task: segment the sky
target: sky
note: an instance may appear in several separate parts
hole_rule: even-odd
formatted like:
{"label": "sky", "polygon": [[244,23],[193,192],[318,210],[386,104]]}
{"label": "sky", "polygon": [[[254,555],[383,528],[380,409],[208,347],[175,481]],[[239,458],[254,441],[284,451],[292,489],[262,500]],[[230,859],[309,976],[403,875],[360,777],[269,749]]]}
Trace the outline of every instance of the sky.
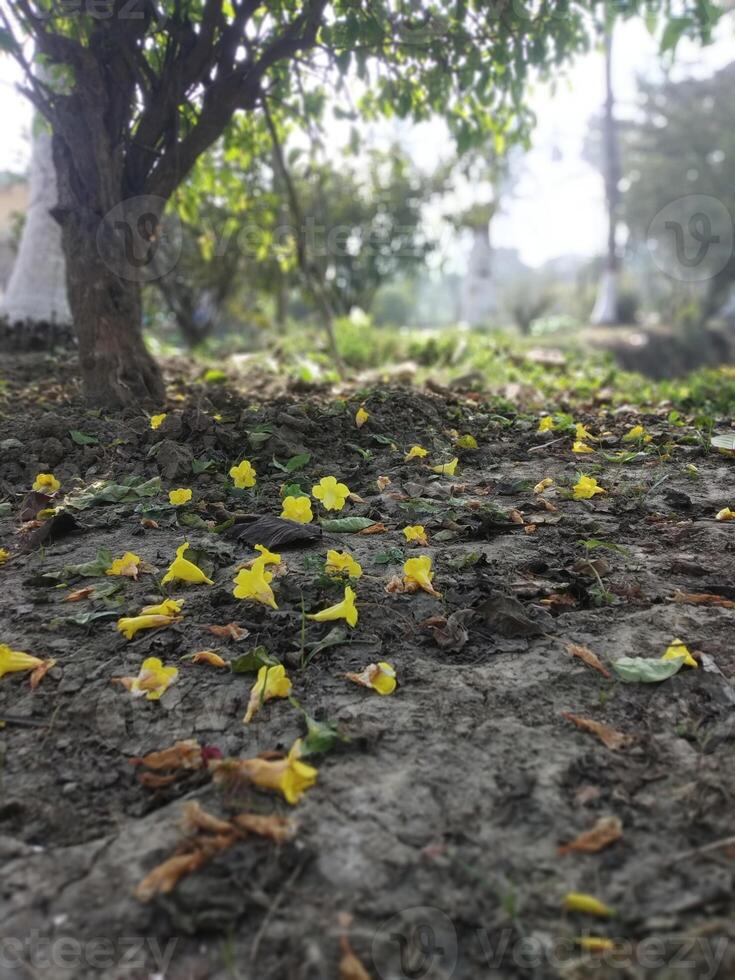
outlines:
{"label": "sky", "polygon": [[[494,246],[518,249],[524,263],[535,267],[552,258],[564,255],[592,256],[603,253],[606,233],[603,186],[600,175],[583,160],[582,151],[590,118],[600,111],[604,98],[604,70],[602,53],[592,52],[575,61],[554,89],[539,85],[530,97],[538,119],[532,150],[524,157],[521,176],[513,195],[493,224],[492,239]],[[615,40],[614,79],[619,115],[629,114],[634,106],[637,76],[654,77],[662,71],[657,41],[649,35],[641,20],[618,24]],[[19,75],[10,57],[0,57],[0,117],[3,121],[4,138],[0,147],[0,170],[25,170],[29,156],[30,108],[14,88]],[[709,74],[732,60],[733,23],[725,22],[715,43],[705,49],[684,39],[677,52],[675,71],[680,74]],[[415,144],[421,156],[426,150],[420,137]]]}

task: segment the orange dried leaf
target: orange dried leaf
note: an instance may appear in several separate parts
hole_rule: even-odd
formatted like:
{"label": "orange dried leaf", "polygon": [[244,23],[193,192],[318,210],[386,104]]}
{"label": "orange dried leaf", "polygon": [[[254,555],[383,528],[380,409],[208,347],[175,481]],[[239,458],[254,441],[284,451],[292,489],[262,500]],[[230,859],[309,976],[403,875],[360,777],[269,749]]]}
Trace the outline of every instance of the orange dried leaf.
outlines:
{"label": "orange dried leaf", "polygon": [[36,689],[43,679],[48,671],[56,664],[56,660],[52,659],[47,659],[39,666],[33,670],[30,676],[30,686],[32,690]]}
{"label": "orange dried leaf", "polygon": [[143,772],[138,775],[138,780],[141,785],[149,789],[156,789],[165,788],[177,780],[177,774],[173,773],[166,775],[159,774],[152,772]]}
{"label": "orange dried leaf", "polygon": [[379,533],[383,533],[387,531],[385,524],[381,523],[375,523],[357,532],[360,535],[370,535]]}
{"label": "orange dried leaf", "polygon": [[392,482],[390,476],[378,476],[376,483],[377,483],[377,487],[380,492],[384,491]]}
{"label": "orange dried leaf", "polygon": [[677,590],[671,598],[674,602],[682,604],[703,605],[707,605],[728,608],[735,608],[735,601],[727,599],[719,595],[706,593],[687,593]]}
{"label": "orange dried leaf", "polygon": [[342,955],[339,967],[339,976],[340,980],[371,980],[370,975],[364,966],[355,954],[347,937],[343,935],[340,939],[340,943]]}
{"label": "orange dried leaf", "polygon": [[181,824],[185,832],[194,834],[201,830],[217,834],[230,834],[234,831],[229,821],[223,820],[205,811],[196,801],[187,803],[184,807]]}
{"label": "orange dried leaf", "polygon": [[622,837],[622,823],[617,817],[601,817],[591,829],[581,834],[571,842],[558,848],[557,853],[560,856],[573,852],[590,853],[596,853],[618,840]]}
{"label": "orange dried leaf", "polygon": [[156,521],[151,518],[143,518],[140,522],[141,526],[146,529],[158,529],[159,525]]}
{"label": "orange dried leaf", "polygon": [[571,655],[580,659],[589,666],[596,670],[606,678],[610,679],[612,675],[604,666],[596,654],[586,646],[577,644],[570,643],[565,646]]}
{"label": "orange dried leaf", "polygon": [[224,659],[213,650],[202,650],[189,656],[190,662],[199,664],[202,663],[223,669],[228,669],[230,665],[228,661]]}
{"label": "orange dried leaf", "polygon": [[632,736],[624,734],[618,731],[610,726],[566,712],[562,712],[562,717],[576,725],[580,729],[595,735],[609,748],[614,749],[618,749],[624,747],[632,742]]}
{"label": "orange dried leaf", "polygon": [[173,890],[181,878],[202,866],[206,859],[205,854],[197,850],[196,852],[172,856],[151,871],[137,886],[134,893],[136,898],[143,903],[148,903],[156,894],[168,894]]}
{"label": "orange dried leaf", "polygon": [[520,511],[512,507],[508,512],[507,516],[513,523],[521,525],[525,524],[524,518]]}
{"label": "orange dried leaf", "polygon": [[291,839],[295,835],[296,829],[295,824],[290,820],[275,814],[265,815],[246,813],[242,813],[232,818],[231,822],[234,827],[242,832],[255,834],[272,840],[278,844]]}
{"label": "orange dried leaf", "polygon": [[143,757],[135,757],[128,760],[131,765],[144,765],[151,769],[157,770],[172,769],[180,769],[195,770],[203,767],[203,762],[200,745],[194,738],[177,742],[173,745],[162,750],[150,753]]}
{"label": "orange dried leaf", "polygon": [[233,622],[222,626],[218,625],[210,625],[205,628],[216,636],[237,641],[243,640],[248,637],[250,631]]}
{"label": "orange dried leaf", "polygon": [[79,602],[93,594],[95,590],[95,586],[89,586],[87,587],[74,590],[67,595],[64,599],[65,602]]}

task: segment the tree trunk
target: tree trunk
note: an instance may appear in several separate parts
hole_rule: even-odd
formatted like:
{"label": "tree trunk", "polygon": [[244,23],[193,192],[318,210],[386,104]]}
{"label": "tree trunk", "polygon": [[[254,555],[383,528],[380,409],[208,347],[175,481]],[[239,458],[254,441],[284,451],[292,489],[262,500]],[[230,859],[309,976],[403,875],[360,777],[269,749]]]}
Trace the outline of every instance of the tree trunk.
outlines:
{"label": "tree trunk", "polygon": [[64,258],[61,243],[61,232],[51,213],[57,202],[56,179],[51,148],[51,134],[45,130],[36,134],[33,141],[29,186],[29,203],[17,256],[0,307],[0,311],[11,324],[28,325],[71,325],[71,315],[67,297]]}
{"label": "tree trunk", "polygon": [[142,310],[140,283],[111,268],[104,258],[98,245],[99,218],[93,214],[78,211],[62,216],[63,243],[67,264],[68,293],[79,349],[80,368],[87,398],[93,404],[107,408],[118,408],[134,405],[161,405],[165,398],[165,388],[160,370],[145,346],[141,332]]}
{"label": "tree trunk", "polygon": [[603,127],[604,159],[606,199],[608,214],[608,230],[606,264],[599,286],[597,298],[590,322],[596,325],[615,325],[618,321],[618,305],[620,264],[617,247],[617,235],[620,168],[617,130],[614,111],[615,107],[612,73],[612,27],[605,33],[605,61],[606,97]]}

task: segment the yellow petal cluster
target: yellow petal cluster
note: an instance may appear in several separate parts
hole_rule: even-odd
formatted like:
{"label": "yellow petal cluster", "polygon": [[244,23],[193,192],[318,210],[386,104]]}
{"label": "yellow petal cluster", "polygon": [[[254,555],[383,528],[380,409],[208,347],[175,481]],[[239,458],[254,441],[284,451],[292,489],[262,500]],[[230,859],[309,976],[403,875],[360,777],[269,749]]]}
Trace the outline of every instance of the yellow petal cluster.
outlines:
{"label": "yellow petal cluster", "polygon": [[605,489],[599,486],[595,478],[585,475],[581,475],[578,481],[573,488],[573,499],[577,500],[593,498],[597,494],[603,494],[607,492]]}
{"label": "yellow petal cluster", "polygon": [[336,621],[334,620],[344,619],[350,627],[355,627],[358,621],[358,611],[355,604],[356,594],[352,588],[347,586],[344,593],[344,599],[340,602],[321,611],[307,616],[308,619],[319,622]]}
{"label": "yellow petal cluster", "polygon": [[330,475],[322,478],[318,484],[312,487],[312,494],[314,498],[320,501],[326,510],[332,510],[339,511],[343,509],[346,500],[350,493],[349,488],[344,484],[337,481],[335,477]]}
{"label": "yellow petal cluster", "polygon": [[288,519],[300,523],[310,523],[313,519],[311,500],[305,496],[286,496],[282,503],[282,507],[281,518]]}
{"label": "yellow petal cluster", "polygon": [[41,492],[47,494],[52,494],[59,490],[61,485],[59,480],[53,474],[47,473],[39,473],[36,477],[32,486],[32,489],[37,492]]}
{"label": "yellow petal cluster", "polygon": [[234,580],[233,594],[236,598],[252,600],[276,609],[278,608],[270,583],[273,577],[271,572],[266,571],[266,558],[262,556],[255,560],[249,568],[239,570]]}
{"label": "yellow petal cluster", "polygon": [[240,489],[252,488],[256,483],[256,472],[249,460],[244,460],[229,470],[229,474],[233,481],[235,486]]}
{"label": "yellow petal cluster", "polygon": [[177,580],[187,582],[191,584],[203,584],[214,585],[213,581],[207,577],[199,567],[184,557],[184,553],[191,547],[187,541],[176,550],[176,557],[161,581],[162,584]]}
{"label": "yellow petal cluster", "polygon": [[325,566],[325,570],[329,573],[345,573],[351,578],[360,578],[363,573],[362,567],[353,556],[346,552],[341,552],[332,549],[327,552],[327,560]]}
{"label": "yellow petal cluster", "polygon": [[189,502],[192,498],[192,490],[187,488],[181,488],[169,491],[169,502],[174,506],[181,506]]}
{"label": "yellow petal cluster", "polygon": [[243,720],[243,724],[249,724],[253,717],[260,709],[263,703],[274,698],[285,698],[289,696],[292,688],[292,684],[286,673],[285,667],[280,664],[272,666],[263,666],[259,669],[256,681],[251,690],[250,697],[246,713]]}

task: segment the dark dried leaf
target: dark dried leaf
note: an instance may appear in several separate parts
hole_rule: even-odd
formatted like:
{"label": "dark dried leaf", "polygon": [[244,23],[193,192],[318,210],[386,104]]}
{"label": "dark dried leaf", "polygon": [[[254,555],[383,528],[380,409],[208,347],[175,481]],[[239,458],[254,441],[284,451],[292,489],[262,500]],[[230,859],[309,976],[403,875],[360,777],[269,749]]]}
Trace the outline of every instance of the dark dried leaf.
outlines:
{"label": "dark dried leaf", "polygon": [[270,515],[252,515],[236,524],[225,532],[225,537],[252,545],[261,544],[270,549],[288,546],[306,546],[320,540],[323,531],[319,526],[300,523]]}

